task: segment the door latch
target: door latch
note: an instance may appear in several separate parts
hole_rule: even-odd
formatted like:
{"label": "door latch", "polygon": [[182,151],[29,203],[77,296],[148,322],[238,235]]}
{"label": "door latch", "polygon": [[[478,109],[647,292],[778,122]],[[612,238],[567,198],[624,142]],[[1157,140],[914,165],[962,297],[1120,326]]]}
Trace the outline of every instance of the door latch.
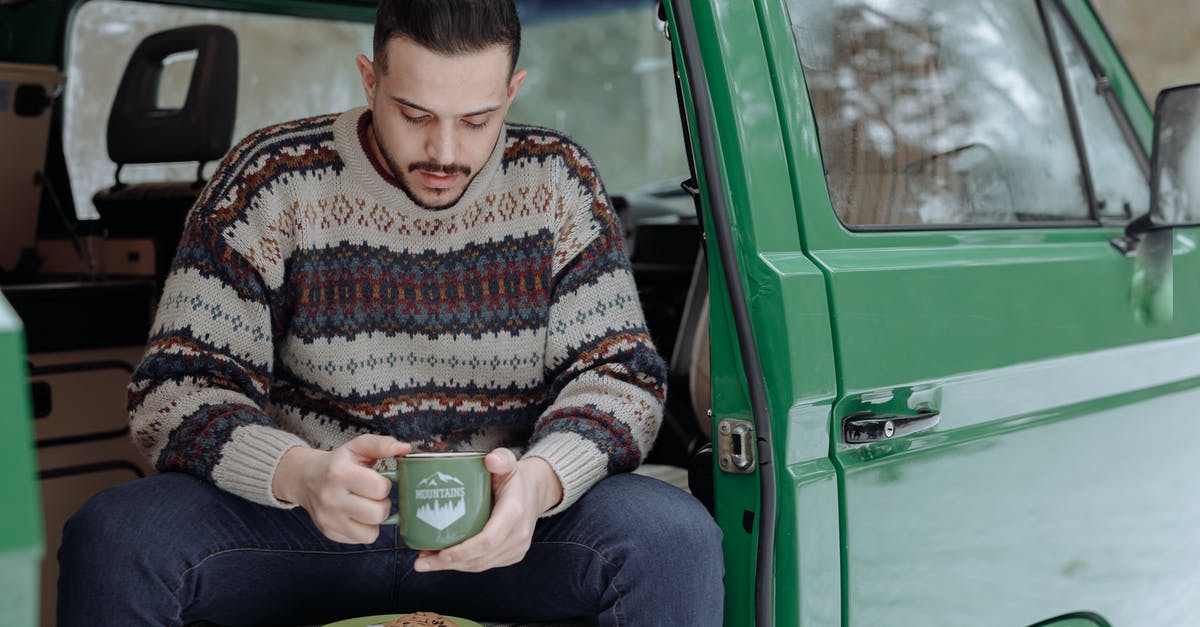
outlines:
{"label": "door latch", "polygon": [[845,417],[842,424],[844,441],[848,444],[863,444],[900,437],[936,426],[941,418],[939,412],[931,410],[922,410],[914,415],[896,414],[877,414],[872,411],[866,410],[853,413]]}
{"label": "door latch", "polygon": [[723,419],[718,422],[717,433],[717,443],[718,463],[722,471],[733,474],[748,474],[753,472],[755,468],[755,457],[756,439],[753,423],[744,420],[730,419]]}

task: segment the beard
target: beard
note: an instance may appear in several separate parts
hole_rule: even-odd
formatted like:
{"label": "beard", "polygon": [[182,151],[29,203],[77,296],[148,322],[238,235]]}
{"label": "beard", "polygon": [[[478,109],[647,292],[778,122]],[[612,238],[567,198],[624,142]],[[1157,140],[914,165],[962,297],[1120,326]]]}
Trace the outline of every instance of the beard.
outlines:
{"label": "beard", "polygon": [[[449,208],[459,201],[473,180],[471,168],[465,164],[457,163],[441,165],[425,161],[410,163],[407,168],[403,168],[393,157],[384,144],[376,125],[372,123],[371,127],[378,150],[400,188],[410,200],[420,208],[433,211]],[[405,175],[414,173],[420,171],[445,174],[461,174],[467,178],[467,182],[460,191],[451,198],[442,202],[433,203],[422,201],[413,191]],[[450,194],[453,190],[445,190],[444,194]]]}

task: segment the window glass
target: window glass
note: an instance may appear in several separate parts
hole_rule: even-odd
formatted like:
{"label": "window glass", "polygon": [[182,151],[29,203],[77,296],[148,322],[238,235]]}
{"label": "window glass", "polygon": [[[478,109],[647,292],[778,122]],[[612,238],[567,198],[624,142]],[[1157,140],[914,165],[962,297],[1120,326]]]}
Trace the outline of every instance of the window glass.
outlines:
{"label": "window glass", "polygon": [[573,18],[535,22],[524,27],[519,66],[529,69],[529,75],[508,116],[511,121],[535,124],[564,131],[591,153],[610,193],[625,192],[664,180],[682,181],[688,174],[669,48],[653,6],[642,9],[597,11]]}
{"label": "window glass", "polygon": [[1122,131],[1105,91],[1101,90],[1081,43],[1057,7],[1057,3],[1048,3],[1047,12],[1078,115],[1099,215],[1103,217],[1126,219],[1148,212],[1150,191],[1147,176],[1134,150],[1142,151],[1140,147],[1135,147]]}
{"label": "window glass", "polygon": [[[87,218],[97,216],[90,199],[99,190],[114,183],[115,166],[108,157],[105,136],[110,107],[129,55],[145,36],[169,28],[200,23],[219,23],[234,30],[239,42],[239,89],[234,141],[265,125],[302,117],[340,111],[365,104],[354,55],[372,49],[372,25],[240,12],[209,10],[121,0],[92,0],[81,5],[73,20],[68,61],[69,80],[65,96],[64,144],[78,215]],[[529,69],[529,76],[510,113],[509,120],[551,127],[568,133],[591,153],[611,193],[654,187],[656,182],[688,177],[669,49],[652,6],[642,9],[592,11],[566,19],[538,20],[524,27],[520,66]],[[183,103],[194,58],[182,55],[166,60],[158,100],[165,108]],[[196,163],[127,165],[120,174],[125,182],[195,179]]]}
{"label": "window glass", "polygon": [[186,103],[187,93],[198,55],[196,49],[170,55],[163,59],[156,105],[161,110],[181,109]]}
{"label": "window glass", "polygon": [[[113,99],[131,52],[143,38],[158,31],[191,24],[212,23],[226,25],[237,34],[239,49],[239,90],[234,142],[262,126],[292,119],[344,110],[365,103],[360,78],[355,66],[354,55],[371,49],[372,26],[367,24],[226,11],[208,10],[120,0],[92,0],[81,5],[72,20],[64,109],[64,147],[77,214],[84,219],[98,216],[90,200],[97,191],[114,183],[115,164],[108,157],[106,139],[107,121]],[[194,180],[197,166],[193,163],[130,165],[121,170],[123,182]],[[168,57],[159,91],[161,105],[183,102],[194,59],[182,54],[177,58]]]}
{"label": "window glass", "polygon": [[1036,4],[1006,0],[835,0],[830,2],[788,1],[788,9],[814,112],[833,206],[842,222],[851,225],[1003,225],[1087,220],[1089,215],[1080,166],[1059,81]]}

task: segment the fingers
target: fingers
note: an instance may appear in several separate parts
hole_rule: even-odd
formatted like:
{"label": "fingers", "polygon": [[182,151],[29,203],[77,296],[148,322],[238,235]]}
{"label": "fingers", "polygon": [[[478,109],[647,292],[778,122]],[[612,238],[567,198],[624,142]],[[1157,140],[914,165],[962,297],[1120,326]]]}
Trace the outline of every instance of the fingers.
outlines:
{"label": "fingers", "polygon": [[339,521],[322,524],[318,521],[314,521],[325,536],[336,542],[348,544],[371,544],[379,538],[380,529],[379,525],[370,525],[351,519],[344,519]]}
{"label": "fingers", "polygon": [[450,570],[466,572],[479,572],[518,563],[523,559],[531,544],[529,538],[509,543],[503,538],[498,538],[485,531],[459,544],[436,552],[422,552],[413,568],[419,572]]}
{"label": "fingers", "polygon": [[[392,482],[371,468],[363,465],[359,454],[374,447],[376,451],[399,444],[393,439],[373,435],[369,440],[357,439],[351,442],[359,449],[357,454],[349,444],[343,449],[333,451],[321,466],[303,504],[318,528],[332,540],[345,543],[372,543],[379,537],[379,524],[388,516],[391,505],[390,494]],[[408,445],[400,445],[406,454]]]}
{"label": "fingers", "polygon": [[530,548],[536,516],[529,513],[519,500],[505,500],[498,503],[486,525],[479,533],[457,545],[435,552],[423,552],[413,568],[419,572],[442,570],[455,570],[467,572],[479,572],[493,568],[511,565],[521,561]]}
{"label": "fingers", "polygon": [[372,469],[354,466],[346,470],[347,476],[343,484],[351,494],[361,496],[374,501],[384,501],[388,499],[392,484],[390,480]]}
{"label": "fingers", "polygon": [[367,544],[375,541],[379,533],[379,525],[389,515],[391,507],[391,499],[376,500],[343,491],[339,494],[328,495],[312,513],[314,523],[329,538],[338,542]]}
{"label": "fingers", "polygon": [[373,500],[352,495],[343,510],[348,518],[362,523],[377,526],[390,515],[391,505],[391,500]]}
{"label": "fingers", "polygon": [[389,436],[370,434],[364,434],[353,439],[341,446],[361,461],[372,462],[378,459],[406,455],[411,451],[411,445],[403,443]]}

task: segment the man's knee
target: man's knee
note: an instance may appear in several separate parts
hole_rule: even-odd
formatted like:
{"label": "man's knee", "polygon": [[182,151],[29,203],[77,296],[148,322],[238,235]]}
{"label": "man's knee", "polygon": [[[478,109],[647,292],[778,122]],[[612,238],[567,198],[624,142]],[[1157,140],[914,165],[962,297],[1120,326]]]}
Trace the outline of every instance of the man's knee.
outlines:
{"label": "man's knee", "polygon": [[609,512],[608,516],[616,534],[629,543],[630,557],[636,559],[640,556],[660,563],[663,568],[672,570],[697,568],[720,573],[722,564],[721,531],[709,513],[695,497],[675,487],[657,480],[633,474],[612,476],[594,488],[600,490],[598,504]]}
{"label": "man's knee", "polygon": [[177,529],[175,522],[181,518],[172,508],[176,508],[179,497],[197,489],[198,479],[179,475],[162,475],[114,486],[97,494],[87,501],[64,525],[58,559],[65,565],[74,562],[88,563],[98,560],[136,560],[141,553],[149,551],[162,552],[164,548],[178,543],[178,535],[171,541],[171,536],[185,530]]}

